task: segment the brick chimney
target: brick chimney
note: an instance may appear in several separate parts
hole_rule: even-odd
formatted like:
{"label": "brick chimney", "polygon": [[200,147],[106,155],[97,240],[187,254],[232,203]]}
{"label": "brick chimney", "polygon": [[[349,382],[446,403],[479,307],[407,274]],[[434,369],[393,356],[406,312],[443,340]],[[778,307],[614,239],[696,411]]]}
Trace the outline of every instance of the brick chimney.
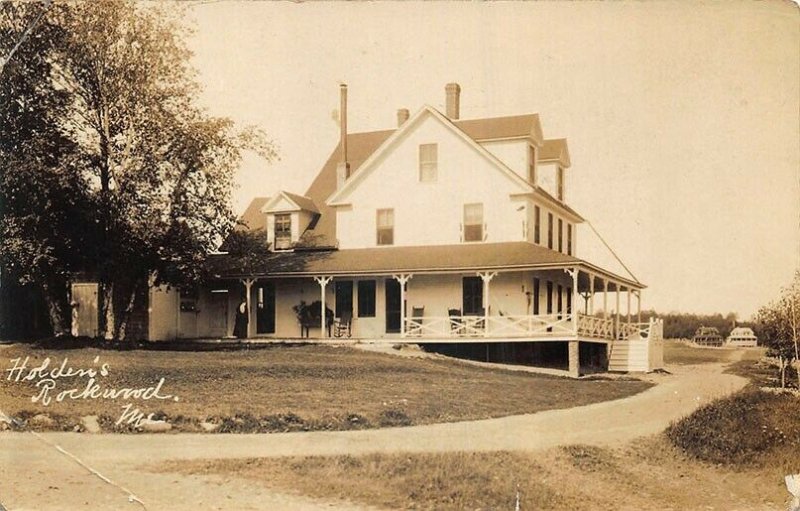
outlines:
{"label": "brick chimney", "polygon": [[409,110],[405,108],[402,108],[397,110],[397,125],[398,129],[400,127],[408,120],[410,115]]}
{"label": "brick chimney", "polygon": [[458,120],[460,116],[460,95],[461,89],[458,83],[448,83],[445,88],[446,94],[446,113],[447,117],[453,120]]}
{"label": "brick chimney", "polygon": [[350,176],[350,168],[347,151],[347,84],[340,84],[340,91],[340,159],[337,165],[337,189],[342,187],[344,183]]}

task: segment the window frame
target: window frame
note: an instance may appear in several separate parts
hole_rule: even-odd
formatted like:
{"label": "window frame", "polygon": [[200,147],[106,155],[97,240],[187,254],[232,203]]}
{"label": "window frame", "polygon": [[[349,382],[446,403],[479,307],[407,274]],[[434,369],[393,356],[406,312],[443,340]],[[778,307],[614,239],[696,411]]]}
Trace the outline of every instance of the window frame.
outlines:
{"label": "window frame", "polygon": [[357,284],[357,314],[359,318],[372,318],[376,317],[376,311],[377,281],[373,279],[374,280],[359,280]]}
{"label": "window frame", "polygon": [[552,213],[548,212],[548,232],[547,239],[548,237],[547,246],[549,249],[553,249],[553,222],[554,216]]}
{"label": "window frame", "polygon": [[569,255],[573,255],[573,224],[572,224],[568,222],[567,225],[567,254]]}
{"label": "window frame", "polygon": [[558,232],[557,236],[558,244],[558,251],[563,253],[564,244],[563,233],[563,227],[564,223],[562,218],[557,218],[557,226]]}
{"label": "window frame", "polygon": [[532,184],[536,184],[537,175],[536,154],[536,146],[532,144],[528,144],[528,181]]}
{"label": "window frame", "polygon": [[[418,180],[422,183],[435,183],[438,179],[438,143],[427,143],[423,144],[420,144],[418,150]],[[428,149],[432,154],[424,154]],[[424,155],[428,159],[423,159]]]}
{"label": "window frame", "polygon": [[541,209],[538,205],[534,205],[534,244],[540,244],[541,240],[540,229],[541,231]]}
{"label": "window frame", "polygon": [[[469,243],[481,242],[484,241],[485,235],[484,208],[484,203],[465,203],[463,207],[462,227],[463,231],[463,241]],[[468,223],[468,207],[478,207],[480,211],[480,220],[476,223]],[[468,228],[474,228],[476,227],[479,229],[477,239],[468,239],[468,232],[472,231]]]}
{"label": "window frame", "polygon": [[[376,209],[376,246],[390,246],[394,245],[394,232],[395,228],[394,209],[391,208]],[[383,225],[381,222],[381,214],[388,215],[387,217],[390,221],[389,224]],[[388,242],[386,240],[385,233],[389,231]],[[381,235],[383,230],[384,236]]]}
{"label": "window frame", "polygon": [[[274,248],[279,250],[281,249],[290,248],[293,241],[292,236],[292,213],[275,213],[273,223]],[[285,242],[285,246],[282,244]]]}

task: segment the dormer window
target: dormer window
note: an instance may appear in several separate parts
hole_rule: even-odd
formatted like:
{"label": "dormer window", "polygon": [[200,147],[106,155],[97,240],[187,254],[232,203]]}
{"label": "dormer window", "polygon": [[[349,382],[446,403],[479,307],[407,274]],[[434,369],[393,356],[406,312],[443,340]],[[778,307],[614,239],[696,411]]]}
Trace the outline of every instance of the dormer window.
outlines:
{"label": "dormer window", "polygon": [[274,230],[275,234],[275,242],[274,246],[276,250],[283,250],[291,248],[292,244],[291,221],[291,214],[277,214],[274,216],[275,220]]}
{"label": "dormer window", "polygon": [[483,241],[484,237],[483,204],[481,203],[476,203],[472,204],[465,204],[464,209],[464,220],[463,225],[464,227],[463,238],[465,242]]}
{"label": "dormer window", "polygon": [[565,176],[564,172],[564,168],[559,165],[557,171],[557,200],[564,202],[564,180]]}
{"label": "dormer window", "polygon": [[434,143],[429,144],[421,144],[419,147],[419,182],[434,182],[437,180],[438,166],[438,145]]}

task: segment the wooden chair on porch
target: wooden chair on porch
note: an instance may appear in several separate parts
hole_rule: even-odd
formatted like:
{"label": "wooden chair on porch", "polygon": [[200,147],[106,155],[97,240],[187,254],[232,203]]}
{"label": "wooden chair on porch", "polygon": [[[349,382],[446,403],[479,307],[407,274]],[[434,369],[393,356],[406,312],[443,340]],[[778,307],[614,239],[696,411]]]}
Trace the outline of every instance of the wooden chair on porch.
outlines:
{"label": "wooden chair on porch", "polygon": [[412,315],[408,327],[407,335],[412,336],[422,336],[422,330],[424,311],[424,306],[420,307],[412,307]]}
{"label": "wooden chair on porch", "polygon": [[333,325],[334,329],[333,333],[334,337],[351,337],[352,315],[352,311],[343,311],[340,316],[340,317],[335,320]]}
{"label": "wooden chair on porch", "polygon": [[451,334],[454,334],[458,336],[462,335],[464,332],[464,320],[460,309],[448,309],[449,322]]}

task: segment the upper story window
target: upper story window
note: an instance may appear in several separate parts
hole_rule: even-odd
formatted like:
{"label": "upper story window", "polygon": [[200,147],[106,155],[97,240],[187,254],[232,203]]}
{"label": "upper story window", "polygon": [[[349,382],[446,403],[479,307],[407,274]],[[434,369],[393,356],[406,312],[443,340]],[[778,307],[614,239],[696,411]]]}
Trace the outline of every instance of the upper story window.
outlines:
{"label": "upper story window", "polygon": [[557,233],[558,241],[558,250],[559,252],[563,252],[563,221],[560,217],[558,220],[558,235]]}
{"label": "upper story window", "polygon": [[564,183],[565,175],[563,167],[559,165],[557,171],[557,199],[564,202]]}
{"label": "upper story window", "polygon": [[532,184],[536,184],[536,147],[532,145],[528,145],[528,181]]}
{"label": "upper story window", "polygon": [[534,243],[539,244],[540,242],[541,218],[541,212],[539,206],[534,206]]}
{"label": "upper story window", "polygon": [[548,230],[547,239],[548,237],[547,244],[548,248],[551,249],[553,248],[553,215],[552,213],[548,213],[548,224],[547,226]]}
{"label": "upper story window", "polygon": [[292,237],[291,230],[291,214],[275,214],[275,223],[274,228],[275,240],[274,247],[279,250],[291,248]]}
{"label": "upper story window", "polygon": [[463,237],[465,242],[478,241],[483,241],[484,236],[483,207],[482,203],[464,204],[464,219],[463,223],[464,235]]}
{"label": "upper story window", "polygon": [[567,225],[567,254],[569,255],[573,255],[573,225],[569,223]]}
{"label": "upper story window", "polygon": [[394,241],[394,209],[379,209],[377,212],[376,226],[377,224],[377,245],[393,245]]}
{"label": "upper story window", "polygon": [[421,144],[419,147],[419,182],[434,182],[437,180],[438,164],[438,144],[432,143],[430,144]]}

